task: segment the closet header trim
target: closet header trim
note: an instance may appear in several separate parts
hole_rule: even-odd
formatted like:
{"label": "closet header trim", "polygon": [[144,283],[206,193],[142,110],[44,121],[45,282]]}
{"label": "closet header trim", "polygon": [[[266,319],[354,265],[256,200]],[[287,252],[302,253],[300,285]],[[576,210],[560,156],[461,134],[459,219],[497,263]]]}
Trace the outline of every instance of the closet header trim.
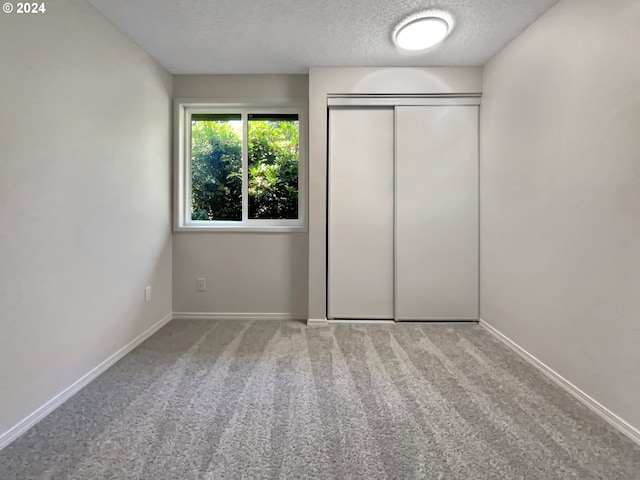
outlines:
{"label": "closet header trim", "polygon": [[419,96],[393,96],[375,95],[357,96],[329,95],[327,98],[327,107],[364,107],[369,106],[374,107],[385,106],[389,107],[398,106],[428,106],[451,105],[465,105],[467,106],[480,105],[480,94],[460,94],[462,95],[448,96],[429,95]]}

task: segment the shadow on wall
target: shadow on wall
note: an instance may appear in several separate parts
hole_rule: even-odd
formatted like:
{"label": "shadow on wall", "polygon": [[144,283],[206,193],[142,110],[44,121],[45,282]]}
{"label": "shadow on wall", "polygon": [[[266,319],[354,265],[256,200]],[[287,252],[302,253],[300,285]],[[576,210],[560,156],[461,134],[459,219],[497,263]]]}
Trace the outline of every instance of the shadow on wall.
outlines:
{"label": "shadow on wall", "polygon": [[440,76],[431,73],[422,69],[402,68],[402,75],[398,75],[398,68],[393,69],[384,69],[375,71],[367,75],[355,84],[349,93],[356,93],[361,94],[365,93],[378,94],[395,94],[399,92],[418,94],[425,94],[425,85],[432,86],[431,90],[438,92],[446,92],[451,90],[450,85],[442,80]]}

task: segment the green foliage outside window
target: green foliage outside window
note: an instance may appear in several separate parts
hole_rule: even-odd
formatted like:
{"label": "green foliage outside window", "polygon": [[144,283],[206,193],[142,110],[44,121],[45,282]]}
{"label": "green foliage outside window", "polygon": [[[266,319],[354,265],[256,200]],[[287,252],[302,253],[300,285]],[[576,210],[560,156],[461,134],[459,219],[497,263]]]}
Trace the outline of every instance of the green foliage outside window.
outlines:
{"label": "green foliage outside window", "polygon": [[242,219],[241,201],[242,197],[242,180],[241,176],[242,156],[242,134],[240,129],[231,122],[225,120],[213,121],[192,121],[191,175],[192,179],[192,220],[234,220],[238,221]]}
{"label": "green foliage outside window", "polygon": [[[191,129],[192,145],[191,151],[192,193],[192,220],[242,220],[242,133],[240,116],[232,118],[228,115],[215,119],[216,115],[206,115],[210,119],[192,121]],[[276,120],[254,119],[250,115],[248,134],[248,219],[298,219],[298,181],[299,125],[297,119]]]}
{"label": "green foliage outside window", "polygon": [[249,219],[298,219],[298,160],[299,130],[297,121],[283,121],[249,120],[248,142],[249,176],[248,188],[249,198]]}

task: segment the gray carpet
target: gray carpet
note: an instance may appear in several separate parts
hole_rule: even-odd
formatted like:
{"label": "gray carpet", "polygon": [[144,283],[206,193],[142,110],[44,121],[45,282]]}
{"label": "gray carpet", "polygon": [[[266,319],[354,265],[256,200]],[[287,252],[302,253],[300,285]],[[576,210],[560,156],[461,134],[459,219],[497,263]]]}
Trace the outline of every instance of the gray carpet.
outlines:
{"label": "gray carpet", "polygon": [[307,478],[348,479],[640,479],[640,449],[475,325],[410,324],[394,325],[341,325],[328,328],[308,328],[300,322],[273,321],[173,321],[0,454],[0,480],[57,479],[302,479]]}

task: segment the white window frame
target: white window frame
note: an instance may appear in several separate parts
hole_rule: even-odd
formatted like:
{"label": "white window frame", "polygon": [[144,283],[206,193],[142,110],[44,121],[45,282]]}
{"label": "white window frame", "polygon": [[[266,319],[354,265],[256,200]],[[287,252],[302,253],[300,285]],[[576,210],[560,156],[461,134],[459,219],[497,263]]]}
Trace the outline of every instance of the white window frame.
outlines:
{"label": "white window frame", "polygon": [[[220,101],[189,99],[177,99],[174,103],[175,129],[174,208],[174,231],[196,231],[237,232],[241,231],[258,232],[307,232],[307,180],[308,162],[307,157],[308,107],[298,99],[284,99],[265,101],[256,100]],[[207,221],[191,219],[191,115],[195,113],[227,114],[232,113],[241,114],[243,133],[242,160],[242,221]],[[298,186],[298,219],[248,219],[248,149],[247,141],[248,115],[253,114],[297,114],[299,129]]]}

